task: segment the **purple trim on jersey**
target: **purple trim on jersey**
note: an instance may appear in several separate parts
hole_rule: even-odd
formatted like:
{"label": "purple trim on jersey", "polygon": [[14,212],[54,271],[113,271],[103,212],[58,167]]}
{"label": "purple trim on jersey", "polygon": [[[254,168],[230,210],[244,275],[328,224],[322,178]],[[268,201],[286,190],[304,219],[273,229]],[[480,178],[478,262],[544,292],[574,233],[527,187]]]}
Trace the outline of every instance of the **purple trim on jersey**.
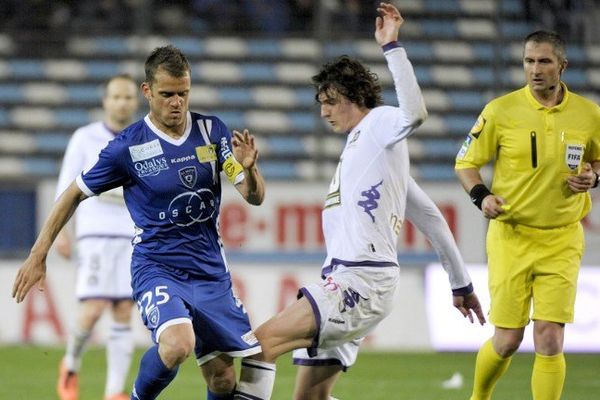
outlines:
{"label": "purple trim on jersey", "polygon": [[343,365],[341,361],[333,358],[329,359],[309,359],[293,358],[293,365],[314,366],[334,366],[339,365],[342,369],[343,373],[347,371],[349,367]]}
{"label": "purple trim on jersey", "polygon": [[382,46],[382,49],[384,53],[388,51],[392,50],[396,48],[400,48],[404,47],[402,45],[399,41],[392,41]]}
{"label": "purple trim on jersey", "polygon": [[316,332],[315,336],[311,345],[307,350],[308,354],[312,357],[316,356],[319,339],[320,335],[321,319],[321,315],[317,304],[315,300],[307,289],[303,287],[299,289],[298,298],[299,300],[302,296],[306,297],[312,307],[316,322]]}
{"label": "purple trim on jersey", "polygon": [[342,265],[346,267],[399,267],[397,263],[392,262],[372,261],[348,261],[335,258],[332,258],[330,264],[322,268],[322,277],[323,279],[330,274],[338,265]]}
{"label": "purple trim on jersey", "polygon": [[122,239],[131,240],[133,239],[133,235],[129,236],[130,235],[118,235],[98,234],[87,234],[85,235],[79,236],[78,235],[77,240],[100,238],[111,239]]}
{"label": "purple trim on jersey", "polygon": [[265,399],[258,397],[242,392],[238,390],[235,390],[234,393],[233,393],[236,399],[245,400],[265,400]]}

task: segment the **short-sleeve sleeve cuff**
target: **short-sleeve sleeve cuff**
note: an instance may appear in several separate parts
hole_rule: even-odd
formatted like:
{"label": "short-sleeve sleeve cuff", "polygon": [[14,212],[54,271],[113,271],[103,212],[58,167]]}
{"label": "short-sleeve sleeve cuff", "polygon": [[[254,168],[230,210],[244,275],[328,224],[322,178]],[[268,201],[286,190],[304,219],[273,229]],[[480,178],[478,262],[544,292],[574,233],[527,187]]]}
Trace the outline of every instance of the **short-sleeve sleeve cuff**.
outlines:
{"label": "short-sleeve sleeve cuff", "polygon": [[82,178],[81,174],[76,177],[76,183],[80,189],[85,195],[89,197],[96,196],[96,194],[90,190],[88,186],[85,183]]}

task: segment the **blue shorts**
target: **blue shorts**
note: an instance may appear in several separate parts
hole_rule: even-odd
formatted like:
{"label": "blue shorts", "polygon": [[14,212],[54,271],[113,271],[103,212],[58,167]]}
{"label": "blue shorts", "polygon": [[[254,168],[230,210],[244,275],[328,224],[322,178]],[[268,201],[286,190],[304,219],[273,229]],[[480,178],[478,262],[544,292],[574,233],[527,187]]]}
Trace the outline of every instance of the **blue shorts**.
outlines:
{"label": "blue shorts", "polygon": [[137,304],[144,324],[152,333],[153,340],[157,343],[161,332],[167,327],[173,324],[191,321],[196,338],[195,353],[199,366],[224,353],[234,357],[243,357],[259,353],[261,348],[251,328],[248,316],[240,300],[233,295],[231,278],[220,281],[211,281],[194,277],[186,273],[168,269],[160,265],[148,264],[136,269],[132,279],[133,297]]}

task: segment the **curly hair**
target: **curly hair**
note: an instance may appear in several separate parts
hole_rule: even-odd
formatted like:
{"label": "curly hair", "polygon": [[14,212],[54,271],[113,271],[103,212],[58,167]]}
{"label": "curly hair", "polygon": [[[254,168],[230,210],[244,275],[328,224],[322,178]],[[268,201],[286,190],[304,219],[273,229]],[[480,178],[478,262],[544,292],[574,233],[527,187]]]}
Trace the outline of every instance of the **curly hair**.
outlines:
{"label": "curly hair", "polygon": [[182,77],[187,72],[191,71],[190,65],[185,55],[177,48],[171,45],[155,48],[145,61],[145,80],[148,84],[152,84],[154,81],[155,75],[158,69],[161,68],[168,72],[172,76],[178,78]]}
{"label": "curly hair", "polygon": [[350,100],[350,102],[371,109],[383,104],[382,95],[382,90],[376,74],[372,72],[359,61],[348,56],[344,55],[331,62],[324,64],[320,72],[311,78],[316,91],[315,99],[318,101],[319,94],[328,92],[333,89]]}

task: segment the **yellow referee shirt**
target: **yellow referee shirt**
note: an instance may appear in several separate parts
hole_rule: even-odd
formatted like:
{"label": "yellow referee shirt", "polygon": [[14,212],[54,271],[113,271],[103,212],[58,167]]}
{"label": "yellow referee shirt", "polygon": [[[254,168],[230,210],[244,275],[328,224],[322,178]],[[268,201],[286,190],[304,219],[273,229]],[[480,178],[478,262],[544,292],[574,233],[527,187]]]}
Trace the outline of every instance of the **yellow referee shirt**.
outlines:
{"label": "yellow referee shirt", "polygon": [[495,158],[491,192],[502,197],[511,205],[511,209],[498,217],[500,221],[516,223],[539,228],[550,228],[562,226],[579,221],[587,214],[591,207],[590,193],[572,193],[566,183],[566,176],[578,174],[583,162],[600,161],[600,107],[592,101],[569,91],[562,82],[564,93],[563,102],[551,108],[545,107],[534,98],[528,86],[495,99],[486,105],[457,155],[455,169],[479,168]]}

